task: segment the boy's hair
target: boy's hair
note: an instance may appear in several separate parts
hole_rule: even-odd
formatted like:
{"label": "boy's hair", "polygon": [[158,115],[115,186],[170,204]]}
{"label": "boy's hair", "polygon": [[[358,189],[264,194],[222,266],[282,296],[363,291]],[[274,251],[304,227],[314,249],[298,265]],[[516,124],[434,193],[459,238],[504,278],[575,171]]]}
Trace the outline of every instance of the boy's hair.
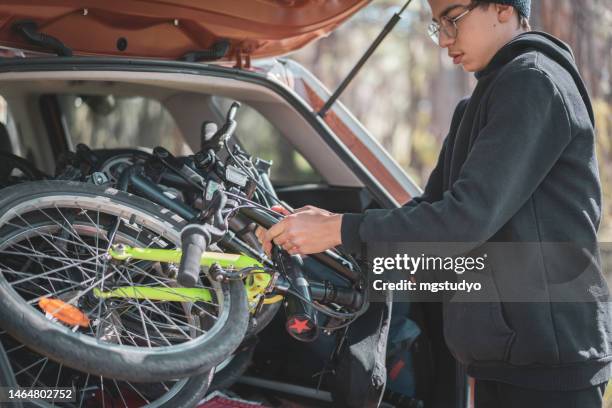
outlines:
{"label": "boy's hair", "polygon": [[[528,17],[523,15],[517,10],[518,22],[520,28],[526,31],[530,31],[532,29]],[[477,4],[479,6],[484,8],[488,8],[491,3],[499,3],[498,1],[492,0],[473,0],[473,3]]]}

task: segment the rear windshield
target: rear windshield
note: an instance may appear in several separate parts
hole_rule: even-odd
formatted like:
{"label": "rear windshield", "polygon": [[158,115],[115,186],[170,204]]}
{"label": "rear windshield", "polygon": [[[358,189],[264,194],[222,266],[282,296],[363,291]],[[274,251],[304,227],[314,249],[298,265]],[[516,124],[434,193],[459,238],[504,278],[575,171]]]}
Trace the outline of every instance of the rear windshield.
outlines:
{"label": "rear windshield", "polygon": [[179,128],[171,115],[160,102],[154,99],[139,96],[131,97],[118,97],[111,95],[58,95],[58,99],[72,147],[79,143],[84,143],[93,149],[106,148],[132,148],[139,147],[152,148],[158,146],[162,146],[174,154],[179,155],[191,154],[192,150],[187,144]]}

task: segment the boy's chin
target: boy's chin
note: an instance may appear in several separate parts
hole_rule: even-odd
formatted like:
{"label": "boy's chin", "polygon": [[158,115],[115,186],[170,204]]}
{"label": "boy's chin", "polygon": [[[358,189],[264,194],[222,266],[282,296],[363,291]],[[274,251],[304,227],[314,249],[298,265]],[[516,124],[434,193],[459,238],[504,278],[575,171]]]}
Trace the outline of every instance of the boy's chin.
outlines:
{"label": "boy's chin", "polygon": [[476,64],[471,64],[468,62],[469,63],[465,63],[461,64],[464,71],[470,73],[481,71],[483,68],[480,67]]}

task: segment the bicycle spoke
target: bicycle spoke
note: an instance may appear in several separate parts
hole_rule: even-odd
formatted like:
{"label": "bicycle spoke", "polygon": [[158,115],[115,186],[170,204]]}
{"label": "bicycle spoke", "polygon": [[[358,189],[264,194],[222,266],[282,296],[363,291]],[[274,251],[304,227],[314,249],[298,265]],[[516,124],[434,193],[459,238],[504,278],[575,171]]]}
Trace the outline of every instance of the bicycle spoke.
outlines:
{"label": "bicycle spoke", "polygon": [[[14,368],[20,369],[24,372],[18,375],[14,374],[15,378],[23,378],[24,375],[30,379],[34,378],[30,372],[28,371],[30,367],[23,368],[23,367],[20,363],[15,361],[10,361]],[[34,387],[38,382],[39,381],[35,381],[33,382],[28,382],[27,386],[28,385]],[[49,360],[45,358],[32,365],[34,366],[38,363],[43,360],[46,360],[43,364],[43,369],[46,364],[47,363],[45,362]],[[47,384],[43,383],[44,382],[39,382],[40,386],[43,387],[47,387]],[[23,381],[20,381],[20,384],[23,384]],[[14,373],[16,371],[13,369]],[[37,380],[37,378],[34,379]]]}
{"label": "bicycle spoke", "polygon": [[[176,288],[168,285],[168,284],[160,280],[156,277],[147,273],[148,272],[144,271],[140,271],[147,276],[152,278],[155,282],[162,285],[166,288],[171,289]],[[218,316],[213,315],[208,311],[204,309],[200,306],[194,303],[193,302],[193,307],[216,320],[218,319]],[[202,303],[208,304],[214,307],[219,307],[219,305],[211,302],[198,301]],[[186,296],[185,301],[187,303],[192,303],[192,300]],[[117,272],[122,275],[120,271]],[[132,284],[134,283],[130,281]],[[210,289],[214,290],[213,288]]]}
{"label": "bicycle spoke", "polygon": [[[4,273],[15,275],[32,277],[37,275],[35,275],[29,274],[25,272],[16,271],[7,269],[5,269],[3,265],[0,265],[0,270]],[[72,280],[70,280],[52,277],[47,277],[44,279],[51,281],[61,282],[66,283],[78,284],[80,283]],[[55,292],[51,292],[49,293],[53,293]]]}
{"label": "bicycle spoke", "polygon": [[[62,211],[61,211],[55,206],[63,220],[65,225],[69,225],[70,229],[64,227],[64,225],[59,223],[53,219],[45,212],[43,212],[49,219],[69,234],[79,241],[80,241],[84,248],[91,252],[92,257],[94,254],[91,250],[91,246],[87,245],[82,239],[79,234],[74,228],[73,224],[65,217]],[[98,255],[97,247],[95,255]],[[95,228],[98,229],[98,227],[96,224]]]}
{"label": "bicycle spoke", "polygon": [[125,408],[129,408],[126,401],[125,400],[122,393],[120,388],[115,379],[112,380],[115,386],[122,401]]}
{"label": "bicycle spoke", "polygon": [[103,377],[101,375],[100,378],[100,392],[102,399],[102,407],[104,408],[106,407],[105,400],[105,394]]}
{"label": "bicycle spoke", "polygon": [[126,384],[132,388],[142,399],[145,403],[150,404],[150,402],[148,398],[147,398],[134,387],[130,382],[126,382]]}
{"label": "bicycle spoke", "polygon": [[[147,315],[143,313],[143,317],[150,322],[152,326],[162,337],[166,338],[160,331],[159,333],[159,328],[164,328],[165,324],[158,322],[153,322]],[[181,327],[175,323],[169,325],[169,329],[175,328],[185,335],[184,339],[190,339],[191,337],[184,332]],[[156,313],[159,315],[158,309],[151,308],[146,305],[142,304],[141,303],[140,308],[146,310],[151,311]],[[198,331],[203,332],[201,328],[190,325],[185,322],[186,329],[192,328]],[[182,337],[177,337],[178,340]],[[129,302],[133,305],[134,303]],[[139,306],[135,304],[137,307]]]}
{"label": "bicycle spoke", "polygon": [[25,372],[31,368],[39,364],[45,360],[47,358],[43,358],[38,360],[26,367],[21,369],[20,371],[14,373],[15,377]]}
{"label": "bicycle spoke", "polygon": [[82,408],[82,405],[85,399],[85,394],[88,390],[87,385],[89,384],[90,374],[87,374],[86,377],[85,384],[80,393],[81,397],[79,403],[79,408]]}
{"label": "bicycle spoke", "polygon": [[49,361],[49,359],[45,357],[43,365],[37,374],[32,385],[34,387],[36,386],[41,375],[47,365],[47,364]]}
{"label": "bicycle spoke", "polygon": [[23,344],[16,346],[10,349],[6,350],[5,351],[7,355],[11,353],[20,349],[24,348],[26,346]]}
{"label": "bicycle spoke", "polygon": [[[46,259],[61,262],[72,261],[74,260],[57,256],[49,255],[43,253],[33,248],[28,248],[19,244],[15,244],[10,247],[18,249],[21,248],[29,252],[18,252],[12,251],[0,250],[0,254],[9,255],[22,256],[26,256],[30,259],[34,258],[44,271],[47,271],[47,267],[45,263],[41,262],[41,259]],[[59,275],[65,278],[69,279],[68,275],[62,274]],[[85,272],[86,268],[82,268],[80,271]],[[89,276],[86,272],[84,275]],[[34,245],[30,243],[31,247]],[[23,269],[21,270],[25,269],[25,264]]]}
{"label": "bicycle spoke", "polygon": [[[50,245],[56,250],[62,254],[65,258],[70,259],[70,257],[66,254],[65,254],[63,250],[55,245],[52,241],[52,240],[47,239],[45,235],[49,235],[52,239],[56,239],[56,237],[42,232],[37,231],[37,228],[33,226],[28,222],[22,216],[18,214],[17,216],[23,221],[27,224],[29,230],[36,231],[38,235],[42,238]],[[22,226],[18,226],[14,224],[9,223],[9,225],[17,226],[18,227],[22,229],[24,228]]]}
{"label": "bicycle spoke", "polygon": [[[27,256],[29,260],[34,259],[40,266],[43,271],[47,271],[48,267],[42,262],[40,260],[41,257],[57,261],[68,261],[72,263],[73,259],[64,258],[60,257],[47,255],[35,249],[34,246],[30,240],[30,238],[27,238],[28,243],[30,244],[30,248],[27,248],[19,244],[10,246],[13,248],[23,248],[29,252],[24,253],[20,253],[11,251],[2,251],[2,253],[15,255],[20,256]],[[64,274],[59,275],[68,279],[69,277]],[[26,269],[26,265],[23,265],[22,271]]]}
{"label": "bicycle spoke", "polygon": [[[136,305],[138,308],[138,310],[142,320],[141,321],[146,338],[149,348],[151,348],[151,342],[148,331],[144,322],[144,318],[145,316],[142,310],[142,308],[139,301],[137,299],[136,301]],[[164,340],[169,344],[167,345],[171,345],[171,344],[160,332],[160,334]],[[118,274],[122,275],[118,269],[117,267]],[[131,279],[128,274],[128,278],[131,282]],[[153,326],[157,331],[157,327],[154,325]]]}
{"label": "bicycle spoke", "polygon": [[[65,293],[69,293],[74,291],[77,288],[81,286],[81,284],[78,284],[61,290],[53,294],[57,297]],[[31,305],[36,304],[43,298],[47,297],[49,296],[40,296],[36,298],[28,301],[26,302]],[[91,278],[87,280],[82,282],[83,284],[91,281],[95,278]]]}
{"label": "bicycle spoke", "polygon": [[60,363],[58,368],[58,372],[56,380],[55,387],[53,388],[57,389],[60,381],[61,373],[63,366],[64,365]]}
{"label": "bicycle spoke", "polygon": [[[39,293],[36,293],[26,289],[22,288],[15,288],[15,290],[19,293],[23,293],[34,296],[39,296]],[[48,295],[43,295],[38,298],[42,297],[46,297]]]}
{"label": "bicycle spoke", "polygon": [[60,271],[65,270],[69,268],[74,267],[87,262],[89,262],[96,257],[90,258],[83,261],[72,264],[66,265],[46,272],[41,274],[35,275],[29,278],[23,279],[16,281],[10,283],[13,285],[18,284],[24,282],[54,273]]}

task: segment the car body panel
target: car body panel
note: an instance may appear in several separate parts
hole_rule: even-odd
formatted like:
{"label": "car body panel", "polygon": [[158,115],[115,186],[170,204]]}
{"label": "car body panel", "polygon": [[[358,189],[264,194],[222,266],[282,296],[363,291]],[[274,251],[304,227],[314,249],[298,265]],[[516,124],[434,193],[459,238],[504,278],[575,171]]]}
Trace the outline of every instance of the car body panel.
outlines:
{"label": "car body panel", "polygon": [[96,1],[60,0],[51,2],[36,0],[13,0],[0,3],[0,45],[31,50],[39,50],[12,28],[16,21],[30,20],[36,23],[40,32],[57,38],[73,51],[74,55],[109,55],[169,59],[179,59],[188,53],[208,49],[219,40],[229,40],[230,48],[224,59],[234,59],[240,54],[255,58],[280,55],[297,49],[327,34],[367,4],[371,0],[237,0],[223,1],[201,0],[114,0]]}

